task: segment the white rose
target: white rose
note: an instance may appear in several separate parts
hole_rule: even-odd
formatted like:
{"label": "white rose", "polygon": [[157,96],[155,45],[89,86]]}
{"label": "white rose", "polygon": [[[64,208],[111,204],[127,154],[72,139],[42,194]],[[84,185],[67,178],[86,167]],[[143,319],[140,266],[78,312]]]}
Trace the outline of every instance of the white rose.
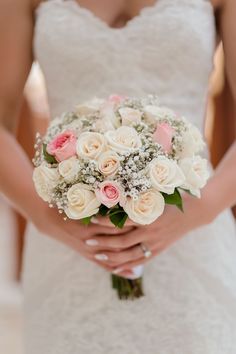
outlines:
{"label": "white rose", "polygon": [[[113,130],[121,126],[120,121],[118,114],[117,116],[114,109],[114,104],[111,102],[105,102],[105,104],[101,107],[100,112],[100,121],[102,125],[101,127],[101,131],[104,132],[109,130]],[[99,121],[97,121],[96,125],[99,126]]]}
{"label": "white rose", "polygon": [[131,152],[135,151],[141,147],[142,143],[140,138],[137,132],[134,128],[125,126],[123,126],[114,131],[109,131],[105,133],[109,146],[115,151],[121,153]]}
{"label": "white rose", "polygon": [[209,178],[209,173],[207,165],[207,161],[206,159],[202,159],[199,155],[195,157],[189,158],[185,158],[179,161],[179,165],[182,170],[184,174],[186,179],[184,183],[181,187],[185,189],[190,191],[194,196],[200,197],[200,189],[204,187],[208,178]]}
{"label": "white rose", "polygon": [[151,182],[153,187],[159,191],[169,194],[173,194],[176,187],[178,187],[184,183],[185,177],[183,173],[178,165],[175,161],[171,160],[164,156],[159,156],[161,157],[156,158],[150,163],[149,167],[149,171]]}
{"label": "white rose", "polygon": [[66,130],[71,130],[76,133],[77,137],[82,131],[83,127],[82,121],[78,119],[73,120],[70,124],[66,125]]}
{"label": "white rose", "polygon": [[60,174],[65,180],[65,181],[70,183],[71,182],[76,178],[80,168],[79,160],[74,157],[72,157],[59,163],[58,169]]}
{"label": "white rose", "polygon": [[68,205],[65,211],[66,215],[71,219],[77,220],[81,219],[97,214],[99,207],[101,203],[98,201],[94,192],[90,190],[89,186],[86,185],[81,183],[79,183],[74,185],[69,189],[67,193]]}
{"label": "white rose", "polygon": [[181,150],[178,154],[180,158],[191,157],[195,154],[202,150],[204,148],[205,144],[203,140],[202,136],[198,128],[190,124],[189,125],[187,131],[183,133],[181,145],[182,149]]}
{"label": "white rose", "polygon": [[116,152],[112,151],[108,151],[101,154],[98,160],[98,167],[101,173],[105,176],[109,176],[114,175],[117,171],[120,165],[120,158]]}
{"label": "white rose", "polygon": [[50,168],[45,164],[43,162],[43,164],[35,168],[33,174],[33,179],[36,190],[38,194],[44,201],[49,202],[50,202],[52,198],[51,197],[52,190],[56,187],[58,183],[60,178],[57,168]]}
{"label": "white rose", "polygon": [[141,121],[142,115],[143,113],[136,109],[133,109],[128,107],[124,107],[119,109],[119,113],[122,119],[122,125],[129,126],[135,123],[140,123]]}
{"label": "white rose", "polygon": [[104,100],[96,98],[93,99],[93,100],[85,102],[86,103],[81,104],[76,107],[75,112],[80,115],[86,115],[94,113],[100,110],[100,109],[104,102]]}
{"label": "white rose", "polygon": [[76,149],[78,156],[82,158],[97,159],[100,154],[106,150],[106,140],[104,136],[104,135],[94,132],[83,132],[79,137],[77,143]]}
{"label": "white rose", "polygon": [[139,224],[144,225],[150,224],[156,220],[159,216],[163,214],[165,203],[164,199],[161,193],[153,189],[151,189],[146,192],[140,194],[137,201],[131,198],[128,198],[123,206],[124,210],[128,215],[131,220]]}
{"label": "white rose", "polygon": [[157,122],[158,120],[166,118],[169,119],[176,119],[176,114],[171,109],[164,107],[150,105],[146,105],[148,106],[145,106],[144,111],[147,122],[148,121],[153,124]]}

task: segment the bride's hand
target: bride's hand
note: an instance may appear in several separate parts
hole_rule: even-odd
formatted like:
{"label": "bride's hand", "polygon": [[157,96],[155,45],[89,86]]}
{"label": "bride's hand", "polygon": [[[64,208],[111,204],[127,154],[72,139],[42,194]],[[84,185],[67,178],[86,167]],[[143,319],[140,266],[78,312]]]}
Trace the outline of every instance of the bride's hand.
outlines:
{"label": "bride's hand", "polygon": [[[209,198],[205,197],[199,199],[186,194],[183,199],[184,213],[183,213],[173,206],[167,206],[164,213],[157,221],[150,225],[142,227],[138,227],[127,234],[117,237],[98,236],[95,240],[103,250],[102,254],[105,256],[101,263],[117,269],[119,275],[130,276],[130,269],[138,265],[144,264],[147,261],[156,256],[182,237],[188,232],[200,226],[211,222],[215,215],[211,204]],[[151,257],[145,258],[142,248],[140,246],[141,242],[152,253]],[[107,251],[105,250],[111,248],[115,251]],[[121,251],[117,253],[116,249],[121,249]]]}
{"label": "bride's hand", "polygon": [[[99,261],[96,257],[96,253],[100,254],[104,252],[104,247],[94,245],[93,241],[93,247],[87,245],[86,241],[88,240],[95,239],[99,234],[106,235],[108,237],[115,236],[120,237],[133,229],[132,227],[125,227],[124,229],[120,230],[110,226],[103,226],[92,224],[88,226],[84,226],[81,222],[67,219],[66,222],[56,209],[50,209],[47,204],[40,201],[39,206],[36,211],[32,211],[30,218],[38,230],[43,234],[49,236],[76,251],[89,260],[101,266],[110,272],[112,268],[108,265]],[[110,249],[108,246],[106,250]]]}

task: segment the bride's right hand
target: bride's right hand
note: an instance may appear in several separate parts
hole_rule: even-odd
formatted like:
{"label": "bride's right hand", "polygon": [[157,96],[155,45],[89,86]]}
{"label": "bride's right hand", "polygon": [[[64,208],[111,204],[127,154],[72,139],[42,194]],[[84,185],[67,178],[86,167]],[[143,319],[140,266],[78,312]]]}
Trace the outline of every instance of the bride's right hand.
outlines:
{"label": "bride's right hand", "polygon": [[84,257],[110,272],[114,270],[114,268],[104,264],[95,258],[96,254],[104,252],[104,248],[95,245],[92,247],[86,244],[86,240],[90,240],[101,235],[120,235],[130,232],[134,227],[125,227],[121,230],[116,228],[111,224],[111,226],[106,226],[95,224],[91,224],[87,226],[83,225],[80,221],[68,220],[65,221],[62,215],[54,208],[49,208],[46,203],[39,201],[39,208],[35,208],[36,212],[33,211],[30,218],[37,229],[44,235],[46,235],[64,244],[77,252]]}

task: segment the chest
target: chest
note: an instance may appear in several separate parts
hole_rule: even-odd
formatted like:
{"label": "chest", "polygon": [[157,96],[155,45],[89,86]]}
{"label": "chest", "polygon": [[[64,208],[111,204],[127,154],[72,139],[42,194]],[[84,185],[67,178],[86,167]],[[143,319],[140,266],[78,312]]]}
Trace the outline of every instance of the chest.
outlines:
{"label": "chest", "polygon": [[133,18],[138,17],[143,8],[154,6],[157,0],[128,0],[130,1],[122,0],[112,0],[114,1],[106,0],[101,0],[97,1],[91,0],[76,0],[78,4],[82,7],[86,8],[97,17],[106,23],[109,27],[114,28],[120,28],[126,26],[127,22],[132,20]]}

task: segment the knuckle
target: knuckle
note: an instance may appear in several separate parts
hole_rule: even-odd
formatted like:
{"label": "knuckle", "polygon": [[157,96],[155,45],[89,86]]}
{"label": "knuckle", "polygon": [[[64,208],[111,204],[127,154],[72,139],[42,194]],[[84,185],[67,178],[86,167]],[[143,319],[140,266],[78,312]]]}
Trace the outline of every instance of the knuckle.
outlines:
{"label": "knuckle", "polygon": [[121,247],[124,248],[126,248],[130,246],[130,238],[126,236],[123,236],[122,238],[121,236],[119,242]]}

